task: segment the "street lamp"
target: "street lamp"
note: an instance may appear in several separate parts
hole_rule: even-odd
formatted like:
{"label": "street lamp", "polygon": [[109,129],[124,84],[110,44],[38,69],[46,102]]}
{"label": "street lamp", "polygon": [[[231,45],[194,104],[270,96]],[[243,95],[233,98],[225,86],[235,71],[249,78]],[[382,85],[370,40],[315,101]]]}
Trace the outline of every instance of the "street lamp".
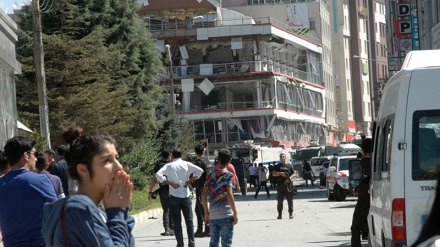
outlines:
{"label": "street lamp", "polygon": [[173,69],[173,63],[171,55],[170,47],[171,46],[167,44],[166,47],[170,64],[170,98],[171,96],[170,101],[172,104],[172,108],[173,116],[175,113],[175,105],[174,90],[174,86]]}

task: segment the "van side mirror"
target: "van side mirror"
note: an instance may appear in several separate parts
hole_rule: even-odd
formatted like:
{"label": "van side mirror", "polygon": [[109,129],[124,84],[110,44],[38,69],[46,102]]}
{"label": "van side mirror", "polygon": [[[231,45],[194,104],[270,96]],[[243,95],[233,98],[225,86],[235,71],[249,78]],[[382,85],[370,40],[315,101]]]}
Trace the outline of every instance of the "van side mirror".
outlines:
{"label": "van side mirror", "polygon": [[362,180],[363,176],[362,161],[360,160],[350,160],[349,163],[349,180],[351,181],[355,181],[353,182],[358,183]]}
{"label": "van side mirror", "polygon": [[334,166],[330,166],[328,169],[329,172],[333,172],[336,171],[336,167]]}

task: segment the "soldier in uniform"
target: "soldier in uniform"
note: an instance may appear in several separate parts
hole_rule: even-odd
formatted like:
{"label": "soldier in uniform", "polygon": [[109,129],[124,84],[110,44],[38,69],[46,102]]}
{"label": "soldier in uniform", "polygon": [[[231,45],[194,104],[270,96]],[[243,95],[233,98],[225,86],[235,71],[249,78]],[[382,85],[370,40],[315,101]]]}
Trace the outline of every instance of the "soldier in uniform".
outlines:
{"label": "soldier in uniform", "polygon": [[[294,192],[292,184],[292,180],[295,176],[295,171],[294,173],[293,167],[290,163],[286,163],[286,156],[283,152],[280,155],[280,163],[275,166],[272,175],[275,177],[277,186],[277,207],[278,215],[277,219],[282,219],[282,214],[284,198],[286,198],[288,205],[289,219],[293,219],[293,194]],[[287,189],[290,185],[291,190]]]}

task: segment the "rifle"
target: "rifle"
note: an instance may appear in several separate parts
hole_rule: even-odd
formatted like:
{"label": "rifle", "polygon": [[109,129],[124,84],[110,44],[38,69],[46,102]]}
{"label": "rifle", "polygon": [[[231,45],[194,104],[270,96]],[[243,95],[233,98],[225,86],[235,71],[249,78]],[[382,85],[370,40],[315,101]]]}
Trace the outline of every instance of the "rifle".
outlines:
{"label": "rifle", "polygon": [[288,173],[287,172],[283,172],[286,174],[286,179],[284,183],[285,183],[286,187],[288,192],[294,192],[292,193],[296,194],[296,189],[294,187],[293,182]]}

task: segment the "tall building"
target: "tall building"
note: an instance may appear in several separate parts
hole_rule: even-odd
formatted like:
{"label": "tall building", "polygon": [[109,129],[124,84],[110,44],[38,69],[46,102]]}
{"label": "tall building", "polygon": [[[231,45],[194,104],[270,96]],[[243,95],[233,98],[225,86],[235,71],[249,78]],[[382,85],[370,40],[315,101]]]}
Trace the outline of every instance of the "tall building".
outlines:
{"label": "tall building", "polygon": [[14,74],[21,73],[21,66],[17,60],[16,60],[15,45],[18,39],[16,34],[18,30],[16,25],[9,16],[0,9],[0,85],[0,149],[6,144],[6,140],[16,135],[17,135],[17,117],[16,102],[15,83]]}
{"label": "tall building", "polygon": [[287,149],[306,146],[313,142],[320,145],[333,144],[333,140],[329,137],[326,119],[326,98],[324,78],[332,78],[331,72],[324,76],[323,53],[331,53],[325,50],[321,40],[311,36],[299,35],[298,32],[306,32],[313,28],[307,14],[311,11],[307,4],[288,1],[250,0],[210,0],[206,1],[194,0],[149,0],[140,12],[145,26],[149,29],[164,53],[170,50],[172,65],[168,67],[161,83],[176,94],[176,111],[194,125],[196,140],[207,139],[212,149],[228,147],[251,140],[255,143],[268,146],[281,146]]}
{"label": "tall building", "polygon": [[356,137],[356,125],[354,120],[352,74],[351,67],[351,61],[352,53],[350,47],[351,36],[349,16],[349,0],[345,0],[341,1],[332,1],[332,35],[332,41],[333,45],[332,50],[335,87],[336,110],[338,131],[337,132],[337,139],[341,142],[348,142]]}
{"label": "tall building", "polygon": [[369,13],[368,8],[368,0],[358,0],[354,1],[350,1],[348,6],[349,12],[348,20],[350,24],[350,48],[351,52],[350,59],[352,81],[353,105],[355,126],[356,132],[362,132],[367,135],[371,135],[372,110],[371,105],[371,79],[372,81],[370,66],[375,61],[371,59],[371,55],[369,31],[370,26],[368,20]]}

